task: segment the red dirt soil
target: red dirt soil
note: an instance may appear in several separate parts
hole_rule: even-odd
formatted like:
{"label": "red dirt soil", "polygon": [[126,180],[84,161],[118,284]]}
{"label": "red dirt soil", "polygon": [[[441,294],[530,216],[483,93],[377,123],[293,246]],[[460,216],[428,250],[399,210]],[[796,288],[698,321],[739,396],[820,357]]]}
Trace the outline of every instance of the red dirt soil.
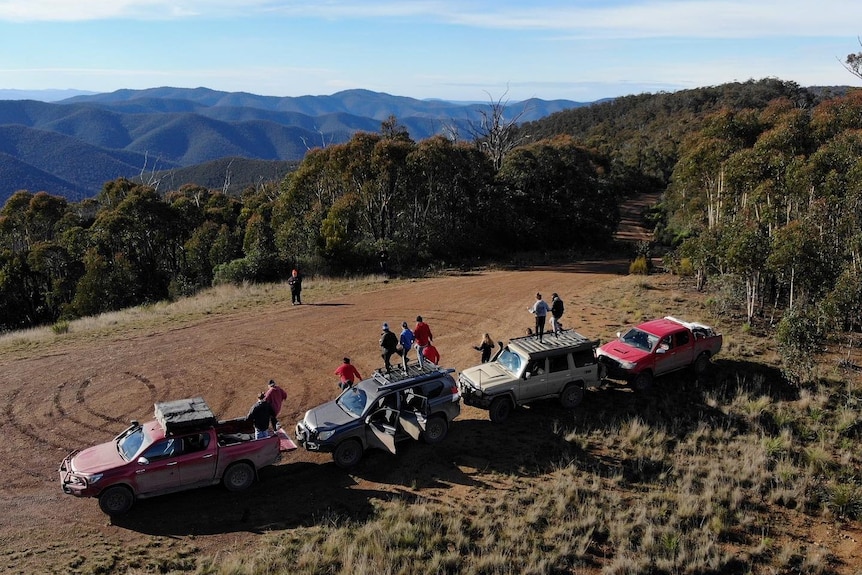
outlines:
{"label": "red dirt soil", "polygon": [[[214,487],[139,502],[127,516],[111,522],[92,499],[77,499],[61,493],[56,468],[67,452],[107,440],[134,419],[151,420],[154,402],[202,395],[220,418],[242,417],[272,377],[289,393],[279,421],[290,431],[306,410],[334,397],[338,391],[333,371],[347,354],[364,376],[380,364],[377,342],[382,322],[397,326],[421,314],[430,325],[444,365],[462,368],[476,364],[480,355],[472,348],[486,331],[497,341],[523,334],[533,320],[527,310],[537,292],[558,292],[566,303],[566,326],[605,341],[620,327],[620,312],[590,304],[627,272],[628,262],[582,262],[564,266],[518,271],[484,271],[412,282],[381,283],[379,290],[316,302],[313,277],[306,282],[303,306],[268,306],[205,319],[182,327],[167,327],[89,342],[79,341],[50,346],[50,353],[0,355],[0,398],[2,402],[0,461],[5,476],[0,489],[0,547],[7,559],[3,572],[66,572],[72,556],[109,551],[112,546],[139,545],[150,536],[188,542],[205,554],[245,553],[261,533],[310,524],[328,510],[363,515],[373,499],[411,491],[430,499],[456,502],[470,496],[482,469],[515,469],[529,452],[542,459],[540,439],[551,434],[551,418],[540,432],[521,433],[517,416],[511,420],[508,446],[495,448],[490,436],[498,432],[484,411],[465,406],[445,442],[433,449],[417,443],[396,456],[370,451],[354,473],[336,469],[329,456],[297,450],[261,473],[261,481],[248,491],[234,494]],[[811,538],[843,559],[850,574],[862,568],[857,533],[826,523],[811,528]]]}

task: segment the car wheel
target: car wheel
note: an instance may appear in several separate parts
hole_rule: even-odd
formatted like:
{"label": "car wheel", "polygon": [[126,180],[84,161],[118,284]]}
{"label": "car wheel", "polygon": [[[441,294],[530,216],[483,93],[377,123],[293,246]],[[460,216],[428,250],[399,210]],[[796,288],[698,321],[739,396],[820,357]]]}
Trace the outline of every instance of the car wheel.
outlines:
{"label": "car wheel", "polygon": [[560,395],[560,402],[563,407],[567,409],[571,409],[576,407],[582,403],[585,392],[582,384],[576,383],[570,383],[563,391]]}
{"label": "car wheel", "polygon": [[355,439],[349,439],[340,443],[335,449],[332,456],[335,463],[340,467],[346,469],[354,466],[361,460],[363,453],[363,449],[361,443]]}
{"label": "car wheel", "polygon": [[645,392],[649,391],[652,387],[653,381],[653,377],[651,372],[647,371],[643,371],[637,375],[632,384],[633,390],[640,392]]}
{"label": "car wheel", "polygon": [[120,515],[128,512],[134,502],[134,496],[132,492],[129,488],[122,486],[112,486],[101,493],[99,497],[99,505],[102,511],[108,515],[113,516]]}
{"label": "car wheel", "polygon": [[694,365],[694,371],[696,375],[701,375],[705,373],[709,367],[709,354],[703,351],[696,359]]}
{"label": "car wheel", "polygon": [[245,490],[253,484],[255,479],[255,475],[253,467],[249,463],[240,462],[232,465],[226,470],[223,479],[223,483],[226,489],[233,492]]}
{"label": "car wheel", "polygon": [[448,432],[448,422],[444,416],[433,416],[426,422],[425,429],[423,436],[424,441],[429,444],[435,444],[441,442],[446,436]]}
{"label": "car wheel", "polygon": [[500,423],[506,420],[509,416],[513,408],[511,400],[507,397],[498,397],[492,401],[489,407],[489,417],[492,422]]}

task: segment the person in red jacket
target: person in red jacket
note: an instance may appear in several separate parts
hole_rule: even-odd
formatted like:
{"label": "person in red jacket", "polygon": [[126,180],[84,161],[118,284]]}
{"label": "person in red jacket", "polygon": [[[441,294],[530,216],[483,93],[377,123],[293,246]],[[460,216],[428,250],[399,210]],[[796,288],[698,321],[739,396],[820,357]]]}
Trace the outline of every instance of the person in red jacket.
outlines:
{"label": "person in red jacket", "polygon": [[435,365],[439,365],[440,357],[439,353],[433,343],[429,343],[424,350],[424,358]]}
{"label": "person in red jacket", "polygon": [[287,396],[286,392],[271,379],[268,384],[268,388],[264,395],[265,401],[270,404],[275,415],[277,416],[280,412],[283,403]]}
{"label": "person in red jacket", "polygon": [[335,371],[334,373],[339,376],[340,380],[338,384],[341,390],[347,389],[353,385],[355,381],[363,379],[356,368],[352,365],[349,357],[344,357],[343,362]]}
{"label": "person in red jacket", "polygon": [[420,368],[423,366],[424,355],[424,351],[433,341],[433,336],[427,323],[424,322],[422,317],[420,314],[416,319],[417,323],[413,331],[415,344],[418,352],[418,361]]}

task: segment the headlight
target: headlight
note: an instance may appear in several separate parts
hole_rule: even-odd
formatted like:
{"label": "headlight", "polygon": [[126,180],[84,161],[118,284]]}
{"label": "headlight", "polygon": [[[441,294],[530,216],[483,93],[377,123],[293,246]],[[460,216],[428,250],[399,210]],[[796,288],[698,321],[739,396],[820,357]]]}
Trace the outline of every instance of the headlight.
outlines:
{"label": "headlight", "polygon": [[635,368],[636,364],[632,362],[626,361],[619,361],[619,364],[622,369],[626,370],[630,370]]}
{"label": "headlight", "polygon": [[98,473],[100,474],[96,474],[89,476],[86,477],[88,484],[92,485],[96,483],[103,477],[103,473]]}
{"label": "headlight", "polygon": [[318,440],[324,441],[330,438],[335,432],[334,430],[330,430],[328,431],[322,431],[317,434]]}

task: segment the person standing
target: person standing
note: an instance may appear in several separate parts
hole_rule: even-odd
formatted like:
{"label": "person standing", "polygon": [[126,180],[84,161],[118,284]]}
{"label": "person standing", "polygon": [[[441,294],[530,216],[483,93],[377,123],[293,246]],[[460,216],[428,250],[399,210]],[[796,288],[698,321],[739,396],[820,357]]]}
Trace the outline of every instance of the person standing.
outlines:
{"label": "person standing", "polygon": [[473,346],[475,350],[480,351],[481,353],[481,363],[485,363],[489,362],[492,352],[494,348],[494,343],[489,334],[485,333],[483,338],[479,346]]}
{"label": "person standing", "polygon": [[552,326],[555,336],[558,336],[560,331],[562,331],[562,326],[560,319],[564,312],[564,305],[557,293],[553,293],[551,307],[550,309]]}
{"label": "person standing", "polygon": [[343,390],[353,386],[354,382],[363,379],[354,365],[352,365],[349,357],[343,357],[343,363],[333,372],[340,377],[339,386],[341,390]]}
{"label": "person standing", "polygon": [[393,354],[397,354],[398,338],[389,328],[388,323],[383,323],[379,343],[381,350],[381,357],[383,358],[386,371],[386,373],[391,373],[391,366],[390,359]]}
{"label": "person standing", "polygon": [[422,317],[420,314],[416,319],[417,322],[413,330],[415,341],[415,345],[417,349],[418,361],[420,368],[423,366],[424,356],[423,354],[426,347],[432,344],[433,338],[430,328],[427,323],[424,322]]}
{"label": "person standing", "polygon": [[287,396],[286,392],[271,379],[268,384],[268,388],[264,395],[264,399],[269,403],[276,417],[279,415],[283,403]]}
{"label": "person standing", "polygon": [[297,269],[293,269],[291,275],[288,279],[287,282],[290,288],[292,305],[301,305],[302,303],[301,299],[302,283],[303,276],[299,273]]}
{"label": "person standing", "polygon": [[407,321],[402,321],[402,330],[399,337],[400,353],[402,357],[402,363],[404,372],[407,373],[408,365],[409,361],[408,354],[414,343],[415,339],[414,333],[408,326]]}
{"label": "person standing", "polygon": [[439,365],[440,355],[437,349],[431,341],[424,349],[424,359],[431,363],[435,365]]}
{"label": "person standing", "polygon": [[265,394],[262,391],[258,396],[258,401],[252,406],[245,420],[251,422],[255,430],[255,439],[259,439],[269,437],[269,433],[268,428],[271,423],[273,430],[278,430],[278,424],[271,405],[264,399]]}
{"label": "person standing", "polygon": [[547,303],[542,298],[541,293],[536,293],[536,302],[527,310],[531,313],[535,315],[536,338],[541,342],[543,341],[544,328],[547,314],[549,310]]}

